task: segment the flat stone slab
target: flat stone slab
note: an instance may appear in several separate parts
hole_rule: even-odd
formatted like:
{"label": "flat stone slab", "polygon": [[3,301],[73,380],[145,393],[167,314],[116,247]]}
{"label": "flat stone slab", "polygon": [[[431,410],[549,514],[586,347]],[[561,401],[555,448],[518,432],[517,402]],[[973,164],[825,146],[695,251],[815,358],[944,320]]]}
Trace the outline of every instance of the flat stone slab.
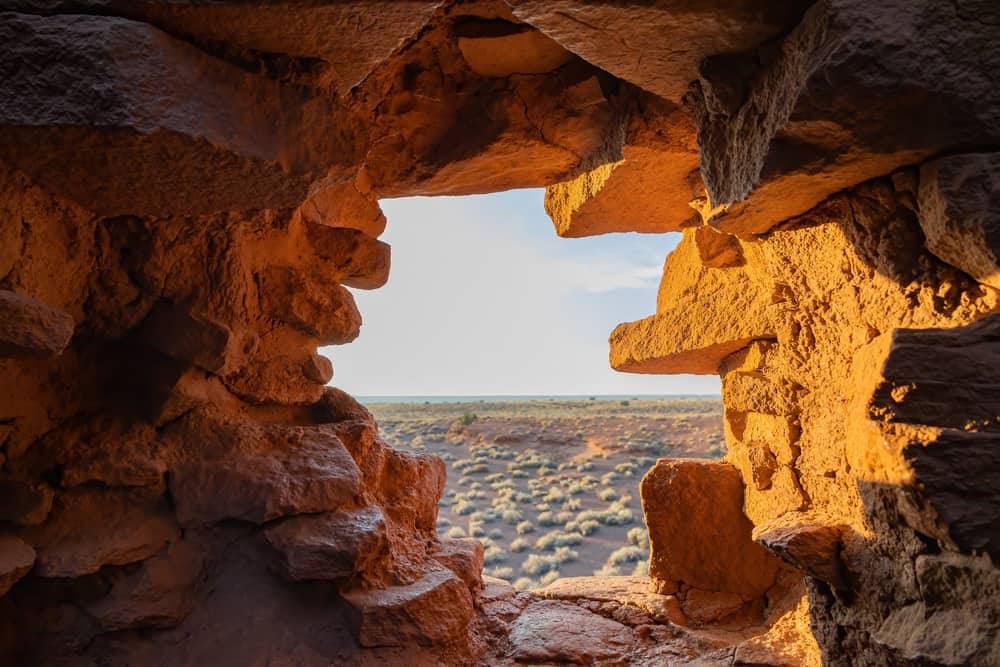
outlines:
{"label": "flat stone slab", "polygon": [[635,639],[634,632],[627,626],[594,613],[568,602],[557,600],[543,600],[529,605],[513,624],[510,639],[513,648],[510,656],[519,661],[547,662],[547,661],[589,665],[598,660],[623,657],[633,646]]}

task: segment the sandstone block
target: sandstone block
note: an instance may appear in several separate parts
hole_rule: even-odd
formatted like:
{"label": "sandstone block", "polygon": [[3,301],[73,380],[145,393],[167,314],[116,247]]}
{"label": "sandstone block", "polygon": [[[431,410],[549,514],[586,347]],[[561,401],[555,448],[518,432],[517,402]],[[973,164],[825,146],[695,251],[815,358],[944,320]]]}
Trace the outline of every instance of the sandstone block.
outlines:
{"label": "sandstone block", "polygon": [[388,551],[388,541],[385,523],[381,510],[376,506],[360,509],[290,517],[270,525],[265,530],[265,539],[280,554],[283,573],[292,580],[337,580],[374,568]]}
{"label": "sandstone block", "polygon": [[483,587],[484,546],[479,540],[472,538],[461,538],[459,539],[442,539],[440,548],[432,553],[432,558],[442,565],[450,570],[467,585],[474,600],[478,599],[479,594]]}
{"label": "sandstone block", "polygon": [[[458,48],[472,71],[483,76],[500,78],[518,74],[541,74],[554,70],[569,61],[573,56],[557,43],[539,31],[522,29],[505,34],[468,36],[460,34],[458,41]],[[506,24],[515,29],[525,27],[512,24]]]}
{"label": "sandstone block", "polygon": [[143,628],[168,628],[178,624],[190,613],[197,601],[197,591],[204,565],[204,558],[199,548],[185,541],[178,541],[168,546],[159,554],[143,562],[137,570],[114,582],[109,593],[95,602],[86,606],[86,611],[98,621],[104,632]]}
{"label": "sandstone block", "polygon": [[25,576],[31,569],[35,561],[36,554],[33,548],[20,539],[11,535],[0,535],[0,596],[5,595],[15,583]]}
{"label": "sandstone block", "polygon": [[34,572],[43,577],[76,577],[97,572],[103,565],[124,565],[149,558],[179,536],[179,530],[163,497],[147,491],[79,487],[59,494],[54,503],[51,515],[44,524],[23,531],[21,537],[35,548],[37,556]]}
{"label": "sandstone block", "polygon": [[343,596],[351,611],[351,618],[358,641],[364,647],[404,646],[410,644],[429,646],[444,644],[465,634],[473,613],[473,603],[467,587],[452,571],[442,568],[429,570],[424,576],[410,584],[378,589],[344,591]]}
{"label": "sandstone block", "polygon": [[650,581],[645,577],[619,576],[602,577],[565,577],[558,579],[539,591],[538,595],[546,598],[573,601],[593,601],[633,607],[641,611],[654,621],[661,623],[686,624],[686,619],[681,609],[680,601],[674,595],[663,595],[650,592]]}
{"label": "sandstone block", "polygon": [[306,222],[317,224],[322,224],[332,227],[343,227],[356,229],[375,239],[385,231],[386,219],[378,204],[373,192],[362,192],[355,180],[330,187],[323,188],[312,194],[298,209]]}
{"label": "sandstone block", "polygon": [[700,226],[695,231],[695,237],[701,262],[707,267],[714,268],[727,268],[741,266],[744,262],[742,247],[739,240],[735,236],[720,232],[709,226]]}
{"label": "sandstone block", "polygon": [[[950,147],[983,144],[985,137],[995,135],[1000,112],[1000,94],[990,82],[1000,62],[1000,57],[988,47],[1000,37],[995,7],[980,7],[971,23],[962,8],[926,0],[898,0],[875,7],[861,0],[825,0],[814,4],[782,43],[776,57],[758,72],[759,62],[736,81],[740,94],[732,107],[715,102],[734,86],[732,68],[703,66],[695,104],[703,174],[714,212],[710,223],[724,231],[742,236],[756,235],[810,209],[834,192],[885,174]],[[940,48],[960,36],[962,49]],[[905,100],[895,93],[906,89]]]}
{"label": "sandstone block", "polygon": [[305,270],[315,270],[317,276],[329,281],[363,289],[375,289],[384,285],[388,279],[390,263],[390,246],[355,229],[345,228],[334,228],[319,224],[305,223],[305,237],[311,251],[315,258]]}
{"label": "sandstone block", "polygon": [[687,592],[681,605],[684,615],[692,622],[696,624],[705,624],[716,623],[742,611],[747,602],[739,594],[731,592],[706,591],[691,587]]}
{"label": "sandstone block", "polygon": [[546,189],[545,208],[554,223],[557,234],[563,237],[581,237],[613,232],[659,233],[678,230],[700,220],[688,204],[691,197],[690,175],[697,170],[697,151],[694,131],[687,116],[678,106],[648,95],[637,95],[623,128],[610,136],[596,167],[571,180],[551,185]]}
{"label": "sandstone block", "polygon": [[841,554],[844,526],[834,525],[808,513],[790,512],[772,521],[755,527],[753,533],[754,540],[808,576],[819,579],[838,589],[846,589],[849,583],[846,569],[841,559]]}
{"label": "sandstone block", "polygon": [[743,513],[743,484],[737,469],[729,464],[690,459],[660,459],[641,481],[640,490],[644,515],[650,539],[649,573],[652,580],[677,586],[680,582],[703,591],[735,593],[749,599],[761,596],[776,583],[779,562],[751,539],[752,525]]}
{"label": "sandstone block", "polygon": [[519,662],[589,664],[622,656],[630,649],[635,641],[634,633],[629,627],[567,602],[556,600],[543,600],[529,605],[514,622],[509,635],[512,646],[511,656]]}
{"label": "sandstone block", "polygon": [[66,313],[27,296],[6,290],[0,290],[0,358],[46,358],[58,356],[68,344],[73,334],[75,324],[72,318]]}
{"label": "sandstone block", "polygon": [[188,306],[166,302],[162,302],[155,306],[141,326],[139,334],[141,340],[167,356],[196,365],[210,372],[218,372],[225,366],[236,342],[231,331],[226,325],[207,315],[195,312]]}
{"label": "sandstone block", "polygon": [[1000,154],[968,154],[949,156],[923,164],[920,169],[919,186],[919,221],[926,237],[928,250],[944,261],[959,268],[981,282],[1000,289]]}
{"label": "sandstone block", "polygon": [[403,452],[388,448],[381,473],[381,497],[385,500],[384,509],[393,518],[418,530],[434,533],[436,529],[438,502],[443,492],[447,473],[444,462],[438,457],[434,455]]}
{"label": "sandstone block", "polygon": [[[680,244],[667,258],[658,297],[657,315],[636,322],[621,324],[610,335],[610,361],[613,368],[625,372],[669,374],[676,373],[716,374],[724,360],[756,339],[775,338],[774,306],[769,289],[757,276],[741,268],[725,269],[708,269],[701,263],[693,230],[687,230]],[[739,313],[738,316],[719,316],[719,313]]]}
{"label": "sandstone block", "polygon": [[265,311],[269,316],[299,329],[316,338],[320,345],[338,345],[353,341],[360,333],[362,319],[351,293],[338,284],[323,284],[311,278],[308,273],[286,266],[271,266],[263,272],[260,289]]}
{"label": "sandstone block", "polygon": [[0,475],[0,520],[11,522],[18,525],[36,525],[45,521],[51,511],[54,495],[53,489],[43,482],[31,482],[8,475]]}
{"label": "sandstone block", "polygon": [[[689,0],[661,0],[650,3],[594,3],[577,0],[511,0],[509,4],[518,18],[538,28],[569,50],[601,68],[666,99],[678,102],[687,92],[689,83],[697,78],[697,66],[707,55],[746,51],[792,27],[808,3],[796,1],[776,5],[760,1],[730,0],[710,6]],[[677,49],[676,44],[683,44],[685,49]]]}
{"label": "sandstone block", "polygon": [[177,429],[173,436],[189,441],[193,439],[201,446],[197,455],[185,459],[170,468],[169,486],[177,508],[178,519],[183,523],[210,523],[226,519],[236,519],[261,523],[283,516],[336,510],[355,499],[361,491],[360,473],[354,461],[338,438],[319,429],[299,427],[271,427],[249,424],[210,424],[196,417]]}
{"label": "sandstone block", "polygon": [[[0,87],[5,104],[0,107],[0,124],[6,126],[0,151],[5,160],[50,189],[104,215],[141,214],[164,216],[299,205],[314,177],[334,170],[332,163],[352,161],[350,144],[336,137],[331,125],[348,124],[347,115],[329,100],[315,99],[307,105],[277,81],[246,72],[144,22],[109,16],[86,16],[76,11],[66,15],[46,16],[6,13],[0,37],[12,68]],[[60,66],[38,70],[32,63],[58,62]],[[307,139],[301,129],[307,119],[314,120]],[[325,145],[323,162],[318,162],[317,145]],[[37,151],[39,145],[51,146],[53,150]]]}

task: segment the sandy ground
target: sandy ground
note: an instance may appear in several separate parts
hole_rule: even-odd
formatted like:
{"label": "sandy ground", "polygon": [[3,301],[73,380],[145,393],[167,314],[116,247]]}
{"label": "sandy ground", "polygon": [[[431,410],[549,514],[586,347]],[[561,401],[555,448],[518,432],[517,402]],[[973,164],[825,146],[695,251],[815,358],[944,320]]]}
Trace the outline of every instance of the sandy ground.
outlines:
{"label": "sandy ground", "polygon": [[509,581],[522,588],[538,587],[562,576],[644,573],[649,552],[637,487],[642,476],[659,456],[719,458],[724,452],[721,400],[618,400],[547,401],[522,402],[419,403],[369,404],[387,441],[399,448],[429,452],[442,456],[448,467],[448,481],[440,506],[438,530],[442,537],[476,536],[485,544],[486,573]]}

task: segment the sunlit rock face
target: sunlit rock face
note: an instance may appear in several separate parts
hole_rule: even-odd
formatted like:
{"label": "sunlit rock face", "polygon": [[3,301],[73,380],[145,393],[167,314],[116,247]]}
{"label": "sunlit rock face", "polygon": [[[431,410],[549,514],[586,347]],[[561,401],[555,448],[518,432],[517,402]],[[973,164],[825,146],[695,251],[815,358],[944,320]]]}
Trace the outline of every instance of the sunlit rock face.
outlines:
{"label": "sunlit rock face", "polygon": [[[435,2],[8,0],[0,16],[0,653],[5,664],[509,664],[555,660],[572,664],[989,665],[1000,663],[1000,515],[998,278],[997,145],[1000,18],[995,2],[696,2],[468,1]],[[643,481],[642,500],[653,549],[649,578],[566,580],[534,595],[481,579],[483,552],[475,542],[439,541],[434,528],[446,470],[440,459],[393,451],[367,410],[329,384],[334,366],[316,348],[355,340],[363,322],[349,289],[376,289],[390,276],[380,197],[481,193],[520,187],[547,187],[546,206],[559,235],[683,231],[682,241],[666,260],[655,313],[611,333],[611,365],[626,372],[719,374],[723,382],[728,450],[724,463],[658,462]]]}

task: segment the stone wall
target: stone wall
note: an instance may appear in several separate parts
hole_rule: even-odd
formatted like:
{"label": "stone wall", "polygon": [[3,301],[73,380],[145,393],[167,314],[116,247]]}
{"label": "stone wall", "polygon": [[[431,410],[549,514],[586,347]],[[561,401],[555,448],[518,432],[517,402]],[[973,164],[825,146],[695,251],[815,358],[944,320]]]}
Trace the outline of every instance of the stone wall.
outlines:
{"label": "stone wall", "polygon": [[[797,2],[660,0],[654,3],[494,0],[432,2],[9,0],[0,7],[0,478],[0,654],[22,663],[235,664],[285,660],[301,664],[470,664],[476,660],[563,656],[510,646],[532,623],[505,625],[526,607],[481,592],[481,546],[436,540],[434,526],[445,473],[440,460],[392,451],[365,409],[329,384],[334,368],[316,349],[356,339],[363,323],[349,290],[384,285],[390,264],[379,197],[473,193],[547,185],[546,206],[560,235],[683,231],[683,240],[666,261],[655,315],[612,332],[611,364],[627,372],[720,374],[726,408],[727,464],[707,471],[664,460],[644,481],[643,500],[653,544],[652,584],[678,624],[711,624],[735,615],[773,624],[767,641],[794,643],[787,620],[807,613],[825,664],[995,664],[1000,658],[998,393],[992,363],[998,352],[997,147],[1000,122],[1000,10],[987,1]],[[700,551],[698,518],[718,516],[731,548]],[[556,626],[576,608],[545,600],[523,613]],[[779,664],[743,647],[718,659]],[[593,653],[610,662],[630,652],[610,639]]]}

